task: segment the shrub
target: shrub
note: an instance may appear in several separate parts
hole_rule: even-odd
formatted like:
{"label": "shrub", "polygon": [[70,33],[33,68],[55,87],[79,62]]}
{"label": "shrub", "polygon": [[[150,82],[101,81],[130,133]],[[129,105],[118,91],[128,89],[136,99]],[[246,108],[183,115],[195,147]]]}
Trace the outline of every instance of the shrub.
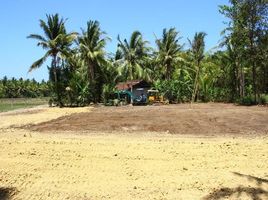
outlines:
{"label": "shrub", "polygon": [[260,98],[259,103],[263,105],[264,105],[268,104],[268,95],[263,94],[263,95],[260,96]]}
{"label": "shrub", "polygon": [[161,81],[159,80],[154,83],[156,89],[159,90],[162,95],[171,102],[174,103],[181,103],[190,101],[191,97],[192,90],[190,86],[186,83],[182,81],[175,80],[171,80],[167,81],[168,80]]}
{"label": "shrub", "polygon": [[109,100],[111,96],[112,95],[113,95],[115,91],[115,87],[113,85],[109,84],[104,84],[102,88],[102,102],[103,100],[104,104],[108,104],[108,105],[110,104]]}
{"label": "shrub", "polygon": [[248,106],[255,105],[254,98],[251,96],[246,96],[241,98],[240,97],[238,104]]}

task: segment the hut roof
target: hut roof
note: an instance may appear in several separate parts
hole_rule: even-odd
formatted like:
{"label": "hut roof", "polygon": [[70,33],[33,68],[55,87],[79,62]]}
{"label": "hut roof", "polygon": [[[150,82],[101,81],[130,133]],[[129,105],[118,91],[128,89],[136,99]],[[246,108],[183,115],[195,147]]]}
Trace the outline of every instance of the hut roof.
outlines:
{"label": "hut roof", "polygon": [[119,90],[128,90],[132,88],[130,87],[133,87],[138,86],[142,88],[143,87],[150,87],[150,84],[143,80],[133,80],[131,81],[121,82],[116,85],[116,89]]}

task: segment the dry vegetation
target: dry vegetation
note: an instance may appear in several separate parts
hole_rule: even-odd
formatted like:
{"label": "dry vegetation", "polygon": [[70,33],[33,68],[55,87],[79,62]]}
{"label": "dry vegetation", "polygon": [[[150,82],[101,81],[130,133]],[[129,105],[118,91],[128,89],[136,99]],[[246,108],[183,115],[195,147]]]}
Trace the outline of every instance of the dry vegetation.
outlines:
{"label": "dry vegetation", "polygon": [[206,200],[215,199],[268,199],[268,146],[267,123],[268,109],[261,107],[238,107],[226,104],[195,104],[191,109],[189,105],[149,107],[95,108],[64,109],[44,107],[25,111],[5,113],[0,114],[0,199],[167,199],[202,199]]}

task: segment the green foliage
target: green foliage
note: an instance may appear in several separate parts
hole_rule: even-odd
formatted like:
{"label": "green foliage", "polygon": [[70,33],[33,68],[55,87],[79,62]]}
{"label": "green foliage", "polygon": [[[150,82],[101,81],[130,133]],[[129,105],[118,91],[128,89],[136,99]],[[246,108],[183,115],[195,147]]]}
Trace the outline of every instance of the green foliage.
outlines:
{"label": "green foliage", "polygon": [[246,96],[241,98],[240,98],[238,103],[241,105],[249,106],[257,104],[254,102],[254,97],[252,96]]}
{"label": "green foliage", "polygon": [[110,40],[102,29],[98,21],[88,21],[81,34],[67,32],[65,28],[65,20],[57,15],[47,15],[47,21],[40,20],[40,26],[43,31],[43,35],[32,34],[28,37],[38,41],[37,45],[45,50],[44,56],[32,64],[29,71],[41,66],[50,57],[52,65],[48,66],[50,81],[39,83],[32,81],[25,83],[19,80],[9,80],[5,78],[0,81],[0,97],[28,97],[51,96],[51,102],[61,106],[83,106],[92,103],[103,102],[107,104],[114,91],[115,86],[119,82],[142,79],[152,83],[166,98],[175,103],[194,101],[204,101],[237,102],[244,105],[248,105],[267,102],[267,96],[263,95],[268,93],[268,22],[268,3],[264,1],[251,1],[245,0],[235,1],[231,0],[229,6],[220,6],[220,12],[228,18],[229,22],[223,33],[223,41],[220,47],[225,47],[220,51],[205,52],[205,32],[197,32],[192,40],[189,40],[190,48],[185,50],[180,42],[179,32],[174,28],[164,29],[161,38],[156,38],[155,43],[156,48],[152,49],[139,31],[134,31],[128,40],[123,40],[118,36],[118,47],[115,54],[107,54],[105,50],[106,43]]}
{"label": "green foliage", "polygon": [[61,98],[61,93],[62,89],[61,87],[62,83],[57,80],[59,79],[58,75],[61,71],[60,67],[60,63],[64,57],[69,56],[70,52],[70,47],[76,37],[77,33],[67,33],[65,26],[65,21],[62,17],[60,20],[58,13],[54,15],[47,15],[47,21],[40,20],[40,26],[44,33],[44,36],[33,34],[29,35],[28,38],[38,40],[37,46],[41,46],[46,52],[44,56],[32,64],[29,70],[29,72],[34,69],[38,68],[46,61],[48,57],[52,57],[51,68],[50,68],[53,73],[53,79],[51,77],[50,80],[53,80],[54,86],[53,89],[57,96],[57,104],[62,105]]}
{"label": "green foliage", "polygon": [[5,77],[1,80],[0,78],[0,98],[26,98],[49,97],[51,94],[49,87],[49,82],[42,81],[41,83],[38,82],[33,79],[32,80],[26,79],[28,80],[24,80],[21,78],[17,80],[16,78],[8,79]]}
{"label": "green foliage", "polygon": [[178,80],[159,80],[155,82],[155,88],[160,91],[161,94],[172,103],[181,103],[188,102],[191,100],[191,96],[192,88],[185,82]]}
{"label": "green foliage", "polygon": [[129,80],[140,79],[145,77],[145,73],[146,61],[148,58],[149,48],[145,45],[149,42],[143,40],[142,35],[139,31],[134,31],[131,36],[129,41],[128,42],[125,38],[122,42],[119,36],[118,37],[118,42],[117,58],[121,58],[116,61],[119,65],[118,69],[121,76],[122,75],[123,76],[125,80]]}
{"label": "green foliage", "polygon": [[69,101],[71,105],[74,103],[78,106],[83,106],[87,104],[88,102],[88,98],[90,94],[89,89],[89,84],[87,80],[81,78],[81,72],[78,71],[74,73],[69,82],[69,91],[67,91],[69,96]]}
{"label": "green foliage", "polygon": [[268,103],[268,95],[262,94],[260,97],[260,102],[259,103],[263,105],[267,105]]}
{"label": "green foliage", "polygon": [[103,68],[108,64],[105,58],[105,50],[104,50],[106,43],[109,38],[105,36],[107,34],[101,30],[100,25],[98,21],[89,21],[87,24],[87,29],[82,31],[82,36],[78,36],[79,51],[87,66],[87,75],[89,83],[90,92],[91,96],[88,96],[88,101],[99,102],[101,99],[101,93],[103,84],[102,79],[102,72]]}
{"label": "green foliage", "polygon": [[[189,40],[190,45],[191,47],[190,51],[190,55],[192,58],[193,64],[194,66],[195,78],[192,95],[192,102],[196,100],[198,98],[197,96],[199,91],[200,85],[200,71],[202,70],[201,67],[202,67],[201,63],[205,56],[204,57],[205,47],[205,43],[204,38],[205,40],[206,33],[202,32],[198,32],[200,33],[196,33],[193,40],[191,41]],[[205,83],[205,79],[203,79],[203,83]]]}
{"label": "green foliage", "polygon": [[0,83],[0,98],[4,98],[6,96],[4,87],[2,83]]}
{"label": "green foliage", "polygon": [[103,87],[102,94],[102,99],[104,103],[104,104],[108,104],[111,96],[113,95],[116,90],[115,90],[114,86],[109,84],[105,84]]}
{"label": "green foliage", "polygon": [[202,68],[200,72],[199,83],[199,91],[200,89],[198,96],[199,99],[205,102],[212,101],[224,101],[221,99],[219,99],[223,96],[219,94],[224,90],[219,91],[220,87],[216,87],[218,79],[222,74],[223,73],[220,67],[215,61],[212,56],[208,55],[206,55],[203,60]]}
{"label": "green foliage", "polygon": [[163,31],[162,38],[160,39],[156,39],[157,50],[156,53],[156,61],[159,66],[162,76],[165,79],[170,80],[178,62],[182,60],[181,56],[180,58],[180,53],[183,47],[179,44],[179,40],[182,38],[177,36],[180,34],[177,32],[175,28],[170,28],[169,30],[165,29]]}
{"label": "green foliage", "polygon": [[232,89],[232,93],[235,94],[236,98],[242,98],[248,95],[245,88],[250,85],[252,86],[252,90],[254,97],[254,103],[257,103],[259,94],[267,92],[267,60],[268,62],[267,56],[268,16],[268,2],[264,0],[255,1],[251,0],[242,0],[238,1],[230,0],[230,5],[225,5],[220,7],[220,12],[229,19],[228,27],[223,32],[225,37],[223,43],[227,48],[229,52],[232,71],[231,75],[233,80]]}

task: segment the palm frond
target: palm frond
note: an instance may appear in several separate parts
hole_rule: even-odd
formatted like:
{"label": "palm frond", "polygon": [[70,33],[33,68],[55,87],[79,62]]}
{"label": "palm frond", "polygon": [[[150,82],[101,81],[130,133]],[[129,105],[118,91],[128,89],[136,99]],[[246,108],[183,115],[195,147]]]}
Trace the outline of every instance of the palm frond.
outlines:
{"label": "palm frond", "polygon": [[28,72],[30,72],[35,69],[40,67],[46,60],[51,54],[51,51],[48,51],[43,57],[33,63],[30,67]]}
{"label": "palm frond", "polygon": [[42,42],[47,42],[47,41],[43,36],[36,34],[30,34],[30,35],[26,37],[29,39],[34,39],[38,40]]}

